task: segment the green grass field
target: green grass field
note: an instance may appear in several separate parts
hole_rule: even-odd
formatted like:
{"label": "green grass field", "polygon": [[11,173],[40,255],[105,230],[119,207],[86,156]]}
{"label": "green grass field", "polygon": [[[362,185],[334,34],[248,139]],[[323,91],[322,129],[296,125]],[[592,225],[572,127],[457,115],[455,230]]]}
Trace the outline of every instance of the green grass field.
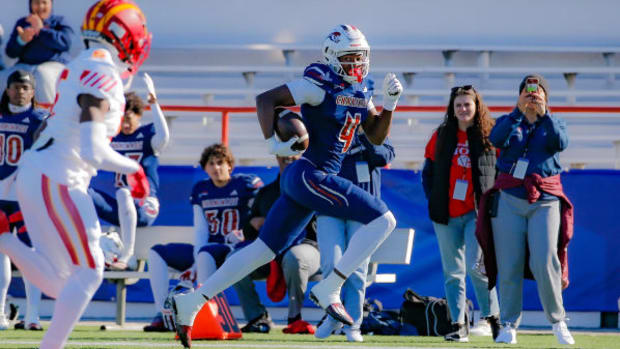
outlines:
{"label": "green grass field", "polygon": [[[310,335],[293,335],[283,334],[281,330],[277,329],[268,335],[260,334],[252,334],[244,335],[244,339],[231,341],[194,341],[194,347],[223,348],[229,349],[244,348],[261,348],[272,349],[289,348],[312,349],[317,348],[336,349],[356,347],[377,348],[568,348],[557,344],[555,337],[550,333],[518,333],[518,345],[502,345],[493,343],[490,337],[470,337],[470,342],[460,344],[446,342],[440,337],[375,336],[365,335],[365,343],[355,344],[346,342],[343,336],[333,336],[326,340],[318,340]],[[180,344],[172,339],[172,333],[146,333],[139,331],[116,330],[112,331],[101,331],[97,326],[78,326],[71,335],[67,348],[124,348],[131,349],[160,348],[181,348]],[[574,331],[576,345],[570,348],[582,348],[605,349],[620,348],[620,332],[610,333],[582,333]],[[38,332],[9,330],[0,332],[0,348],[37,348],[43,333]]]}

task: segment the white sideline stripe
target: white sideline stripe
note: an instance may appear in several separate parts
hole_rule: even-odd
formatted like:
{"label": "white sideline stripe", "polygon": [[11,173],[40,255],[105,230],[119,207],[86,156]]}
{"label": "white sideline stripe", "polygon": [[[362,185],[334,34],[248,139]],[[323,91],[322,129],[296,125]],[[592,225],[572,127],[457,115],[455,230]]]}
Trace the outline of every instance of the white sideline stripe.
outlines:
{"label": "white sideline stripe", "polygon": [[[228,343],[219,343],[212,341],[200,343],[193,341],[191,347],[226,348],[234,348],[238,347],[247,348],[288,348],[311,349],[317,349],[317,345],[307,344],[244,344],[237,341],[232,341]],[[137,341],[131,342],[109,342],[87,341],[68,341],[66,345],[79,346],[84,346],[119,347],[142,345],[152,347],[169,347],[173,346],[180,347],[180,342],[175,341],[170,343],[148,342]],[[353,347],[358,347],[366,349],[383,349],[387,348],[392,349],[451,349],[448,347],[424,347],[402,346],[367,346],[362,344],[358,346],[352,345],[326,345],[320,344],[319,348],[338,349],[349,349]],[[1,344],[18,345],[39,345],[40,341],[3,340]],[[467,349],[465,346],[459,348]]]}

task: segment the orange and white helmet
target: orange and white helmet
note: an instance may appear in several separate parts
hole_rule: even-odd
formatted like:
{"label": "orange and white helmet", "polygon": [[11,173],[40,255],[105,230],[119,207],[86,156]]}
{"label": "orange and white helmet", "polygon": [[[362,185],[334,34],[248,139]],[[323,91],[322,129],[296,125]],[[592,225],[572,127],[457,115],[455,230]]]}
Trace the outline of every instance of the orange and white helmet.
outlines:
{"label": "orange and white helmet", "polygon": [[85,41],[94,40],[113,47],[117,50],[119,60],[127,65],[127,70],[131,75],[135,74],[140,66],[148,57],[151,45],[152,35],[148,32],[146,24],[146,18],[138,6],[131,0],[100,0],[87,11],[81,30]]}
{"label": "orange and white helmet", "polygon": [[[338,26],[331,31],[324,41],[322,52],[324,57],[325,63],[329,65],[335,73],[339,75],[346,81],[350,83],[361,82],[361,79],[367,76],[369,68],[369,59],[370,47],[363,33],[357,27],[350,25],[344,24]],[[344,68],[339,59],[340,57],[349,54],[358,54],[362,56],[362,62],[357,63],[348,69]]]}

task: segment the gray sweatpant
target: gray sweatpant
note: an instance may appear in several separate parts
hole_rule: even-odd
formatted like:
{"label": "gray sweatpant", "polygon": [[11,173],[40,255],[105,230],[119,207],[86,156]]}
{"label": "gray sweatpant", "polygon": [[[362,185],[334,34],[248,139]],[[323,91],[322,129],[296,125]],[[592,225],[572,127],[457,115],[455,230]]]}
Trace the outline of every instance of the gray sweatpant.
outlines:
{"label": "gray sweatpant", "polygon": [[498,270],[500,305],[500,318],[503,323],[510,323],[516,326],[521,322],[523,279],[526,250],[526,241],[529,248],[529,266],[537,282],[538,293],[547,318],[553,324],[565,319],[565,311],[563,305],[561,279],[561,267],[557,255],[560,221],[560,200],[540,201],[531,204],[526,200],[513,196],[502,191],[500,195],[497,217],[492,218],[492,225]]}
{"label": "gray sweatpant", "polygon": [[[302,308],[308,281],[316,281],[320,276],[320,257],[318,249],[313,244],[300,243],[287,251],[283,257],[281,265],[287,286],[288,298],[289,318],[293,318],[300,314]],[[244,316],[247,321],[251,321],[267,311],[255,289],[253,280],[265,279],[269,274],[269,265],[259,268],[232,286],[237,293]]]}

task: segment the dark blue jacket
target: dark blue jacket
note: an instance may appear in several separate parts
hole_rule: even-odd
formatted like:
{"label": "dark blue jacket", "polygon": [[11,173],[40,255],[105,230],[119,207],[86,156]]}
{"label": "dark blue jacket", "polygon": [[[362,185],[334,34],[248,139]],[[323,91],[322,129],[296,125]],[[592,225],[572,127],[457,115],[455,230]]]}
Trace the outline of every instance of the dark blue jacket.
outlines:
{"label": "dark blue jacket", "polygon": [[[364,134],[355,137],[349,151],[345,156],[343,160],[341,169],[338,176],[351,180],[355,184],[375,196],[380,197],[381,177],[380,169],[388,164],[394,159],[395,155],[394,149],[388,138],[383,144],[378,146],[371,143]],[[360,183],[357,178],[356,165],[359,162],[367,162],[370,175],[370,182],[364,182]]]}
{"label": "dark blue jacket", "polygon": [[38,34],[29,42],[22,46],[18,40],[17,26],[25,28],[30,26],[25,17],[20,18],[15,25],[12,32],[6,47],[6,54],[12,58],[18,58],[18,63],[22,63],[34,65],[49,61],[56,61],[65,64],[71,59],[69,52],[71,47],[73,31],[62,16],[52,14],[50,17],[43,21],[43,27]]}
{"label": "dark blue jacket", "polygon": [[[547,113],[538,119],[534,124],[530,124],[517,107],[511,113],[498,118],[489,138],[493,145],[500,150],[500,155],[496,165],[500,172],[511,174],[512,167],[516,165],[517,160],[522,157],[529,160],[526,176],[535,173],[543,177],[558,175],[562,170],[559,159],[559,153],[568,147],[568,136],[566,130],[566,125],[564,121]],[[521,198],[527,198],[524,187],[520,187],[506,190],[506,192]],[[553,197],[542,197],[542,199],[549,199]]]}

